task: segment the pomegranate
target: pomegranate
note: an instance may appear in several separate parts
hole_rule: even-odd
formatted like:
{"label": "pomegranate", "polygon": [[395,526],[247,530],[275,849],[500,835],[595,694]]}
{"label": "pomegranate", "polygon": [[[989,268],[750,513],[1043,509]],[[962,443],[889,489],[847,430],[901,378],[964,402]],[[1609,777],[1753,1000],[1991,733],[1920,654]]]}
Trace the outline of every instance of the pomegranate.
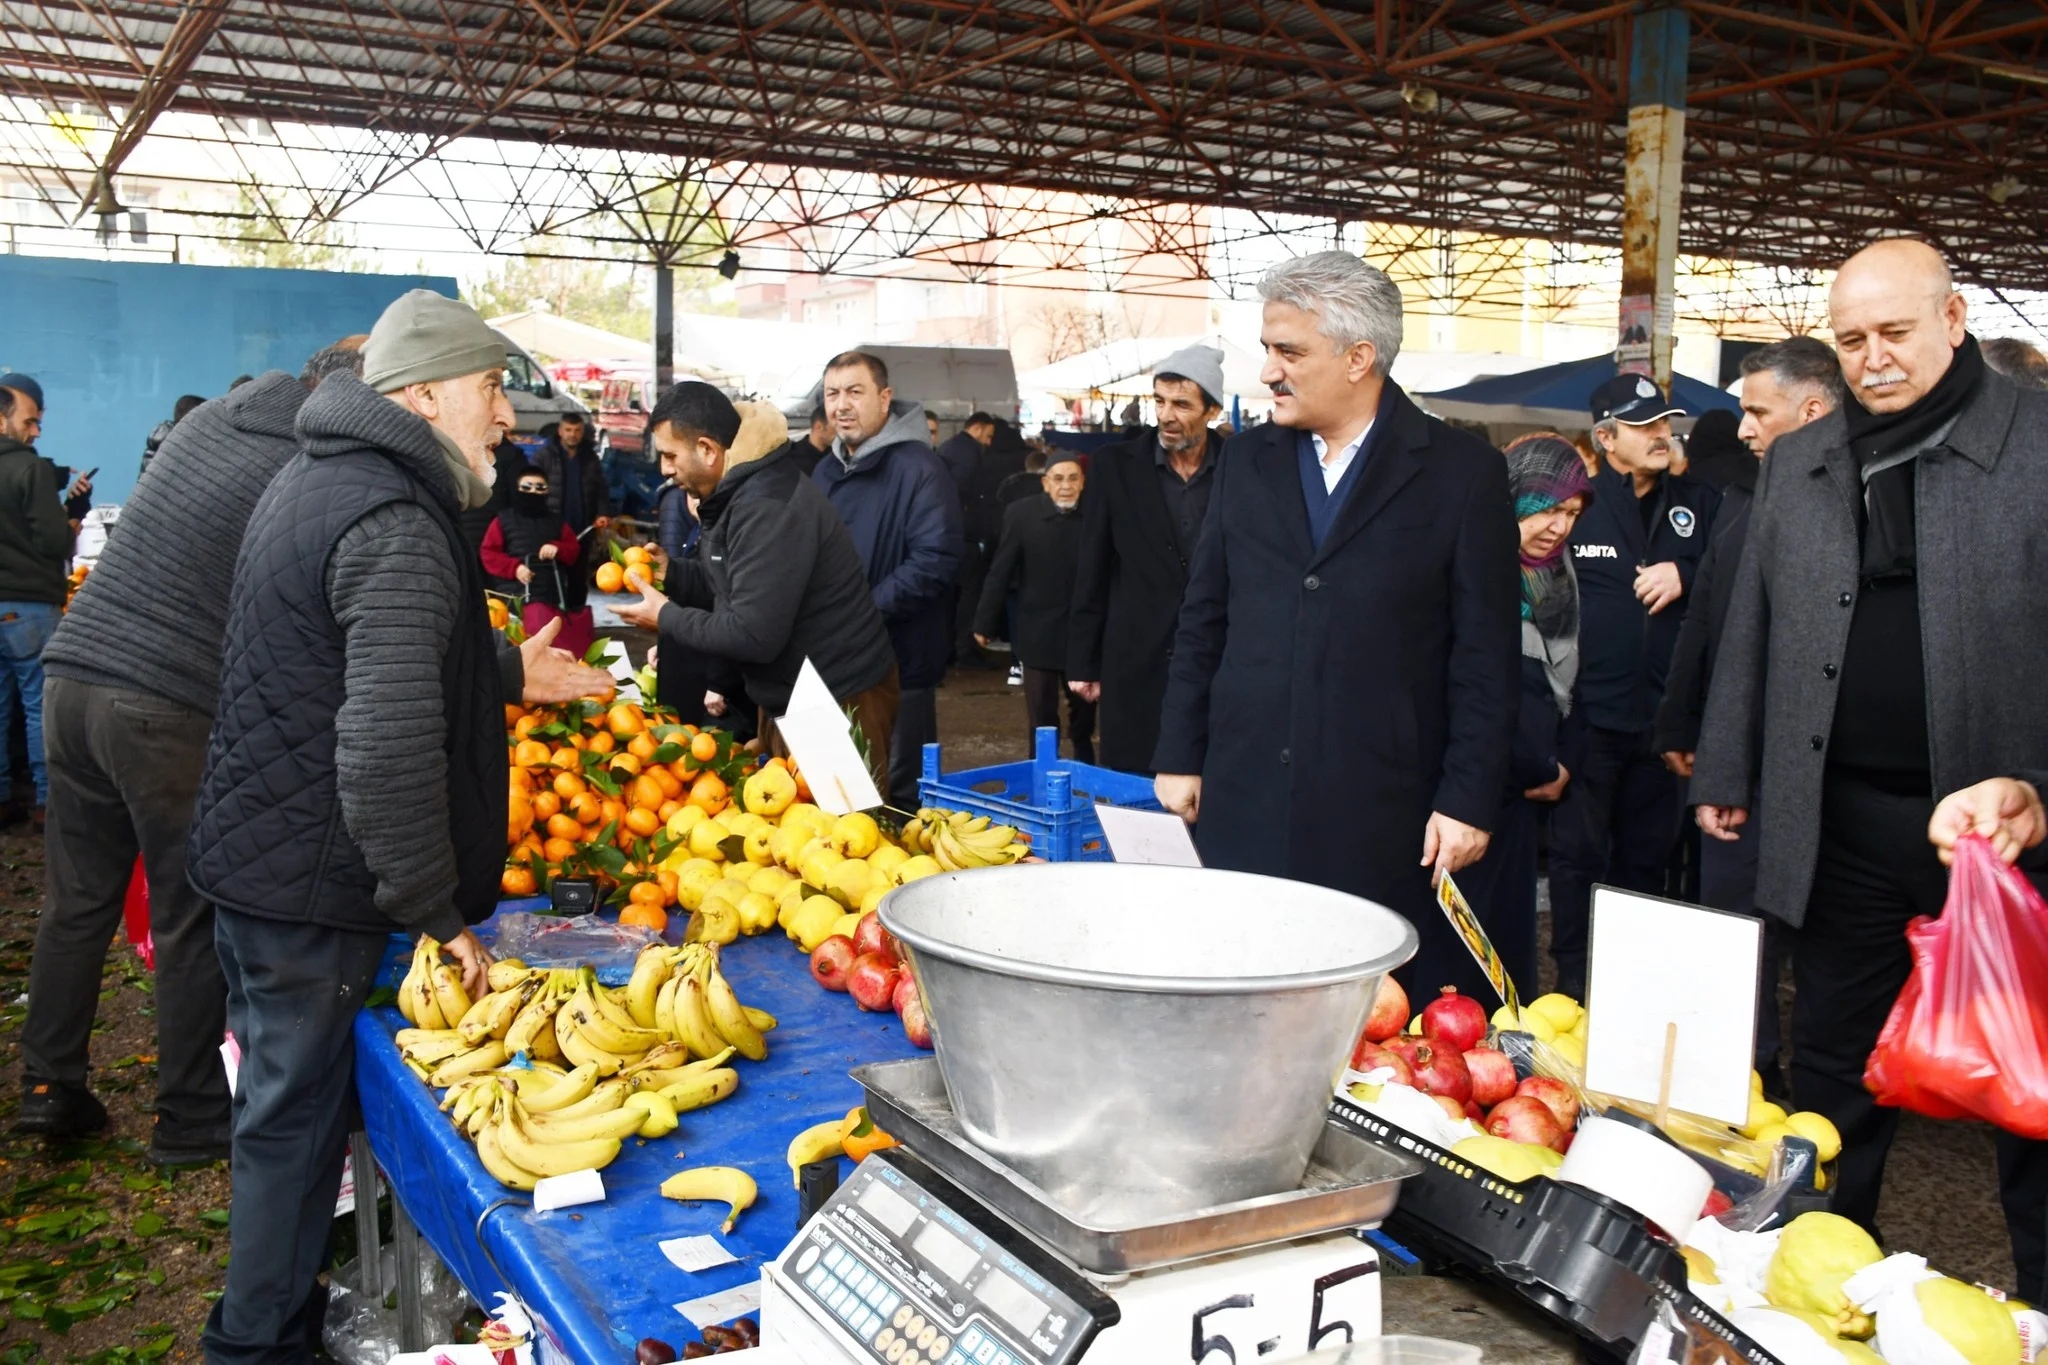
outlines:
{"label": "pomegranate", "polygon": [[1709,1192],[1702,1211],[1703,1217],[1715,1217],[1730,1210],[1733,1206],[1733,1202],[1728,1195],[1717,1188]]}
{"label": "pomegranate", "polygon": [[1461,1053],[1446,1046],[1440,1046],[1426,1039],[1415,1039],[1405,1052],[1415,1076],[1414,1086],[1426,1093],[1446,1096],[1456,1101],[1461,1109],[1464,1102],[1472,1097],[1472,1081]]}
{"label": "pomegranate", "polygon": [[1482,1107],[1474,1101],[1468,1100],[1464,1106],[1465,1117],[1477,1124],[1484,1125],[1485,1113]]}
{"label": "pomegranate", "polygon": [[881,953],[863,953],[855,956],[846,974],[846,988],[863,1011],[890,1011],[899,970],[895,962]]}
{"label": "pomegranate", "polygon": [[893,963],[900,959],[893,939],[882,925],[877,912],[869,911],[858,922],[852,938],[857,955],[876,954],[883,956]]}
{"label": "pomegranate", "polygon": [[1568,1131],[1574,1130],[1579,1112],[1579,1100],[1572,1088],[1560,1080],[1541,1076],[1532,1076],[1519,1082],[1514,1092],[1517,1096],[1537,1098],[1553,1112],[1558,1123]]}
{"label": "pomegranate", "polygon": [[1410,1019],[1410,1007],[1406,991],[1390,974],[1381,978],[1377,993],[1362,1030],[1361,1037],[1362,1041],[1381,1042],[1401,1032]]}
{"label": "pomegranate", "polygon": [[1465,1107],[1448,1095],[1433,1094],[1429,1097],[1436,1102],[1453,1122],[1461,1122],[1468,1117]]}
{"label": "pomegranate", "polygon": [[1485,1008],[1476,999],[1462,995],[1453,987],[1445,986],[1437,999],[1429,1003],[1422,1012],[1422,1035],[1442,1043],[1461,1053],[1478,1047],[1486,1036],[1488,1024]]}
{"label": "pomegranate", "polygon": [[915,1046],[929,1051],[933,1046],[932,1035],[927,1017],[920,997],[913,995],[905,1004],[900,1015],[906,1038]]}
{"label": "pomegranate", "polygon": [[1554,1148],[1565,1133],[1548,1107],[1538,1100],[1528,1096],[1512,1096],[1495,1106],[1487,1116],[1485,1128],[1491,1135],[1513,1141]]}
{"label": "pomegranate", "polygon": [[1369,1073],[1382,1068],[1391,1069],[1393,1081],[1406,1086],[1415,1086],[1414,1073],[1407,1060],[1401,1055],[1375,1043],[1362,1042],[1352,1058],[1352,1069]]}
{"label": "pomegranate", "polygon": [[844,992],[848,989],[847,974],[856,956],[851,938],[841,935],[834,935],[826,939],[813,950],[810,959],[810,970],[817,983],[829,991]]}
{"label": "pomegranate", "polygon": [[900,973],[891,997],[892,1008],[901,1017],[906,1007],[906,1001],[918,999],[918,987],[913,976],[906,970]]}
{"label": "pomegranate", "polygon": [[1471,1077],[1473,1099],[1487,1109],[1515,1093],[1517,1079],[1512,1062],[1506,1055],[1494,1049],[1481,1047],[1465,1051],[1463,1058]]}

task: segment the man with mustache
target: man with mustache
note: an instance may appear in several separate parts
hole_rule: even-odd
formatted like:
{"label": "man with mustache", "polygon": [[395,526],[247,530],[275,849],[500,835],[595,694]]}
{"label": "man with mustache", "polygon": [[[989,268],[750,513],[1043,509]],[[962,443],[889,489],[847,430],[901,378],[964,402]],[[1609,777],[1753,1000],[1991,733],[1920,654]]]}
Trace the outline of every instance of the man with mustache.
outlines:
{"label": "man with mustache", "polygon": [[[2048,715],[2038,681],[2048,672],[2048,619],[2022,588],[2048,571],[2040,517],[2048,502],[2048,393],[2020,388],[1985,365],[1946,265],[1928,244],[1893,238],[1861,250],[1842,266],[1830,290],[1830,322],[1851,402],[1778,440],[1761,470],[1748,539],[1707,700],[1692,787],[1702,834],[1723,841],[1755,824],[1759,838],[1756,904],[1795,927],[1792,1088],[1796,1104],[1833,1120],[1844,1140],[1832,1209],[1871,1228],[1898,1110],[1878,1106],[1862,1084],[1866,1061],[1913,964],[1904,931],[1913,917],[1941,915],[1949,886],[1937,847],[1971,826],[1992,834],[1999,853],[2041,877],[2041,788],[2048,772]],[[2048,1147],[2001,1133],[2000,1182],[2021,1296],[2038,1301],[2048,1290]],[[1765,815],[1749,821],[1752,791]]]}
{"label": "man with mustache", "polygon": [[1602,456],[1591,505],[1573,530],[1571,547],[1581,592],[1580,669],[1575,689],[1587,732],[1582,764],[1552,817],[1551,838],[1552,956],[1557,965],[1559,991],[1578,997],[1584,994],[1590,893],[1595,882],[1641,892],[1662,892],[1664,868],[1676,840],[1679,819],[1677,777],[1666,769],[1652,742],[1653,723],[1694,574],[1708,543],[1719,495],[1698,479],[1670,472],[1678,449],[1669,418],[1683,414],[1647,376],[1623,372],[1594,390],[1590,403],[1594,438]]}

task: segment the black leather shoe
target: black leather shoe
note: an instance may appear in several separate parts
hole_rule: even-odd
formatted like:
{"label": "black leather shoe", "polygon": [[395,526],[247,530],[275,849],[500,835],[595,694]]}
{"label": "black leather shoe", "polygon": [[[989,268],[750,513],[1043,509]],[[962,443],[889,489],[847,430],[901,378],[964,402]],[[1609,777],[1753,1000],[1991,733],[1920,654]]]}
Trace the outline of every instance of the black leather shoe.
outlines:
{"label": "black leather shoe", "polygon": [[15,1131],[61,1138],[83,1137],[104,1130],[108,1123],[107,1110],[89,1091],[31,1078],[25,1082],[23,1097],[13,1127]]}
{"label": "black leather shoe", "polygon": [[162,1167],[198,1166],[229,1160],[231,1153],[231,1133],[226,1125],[195,1130],[167,1126],[159,1120],[154,1129],[145,1159],[153,1166]]}

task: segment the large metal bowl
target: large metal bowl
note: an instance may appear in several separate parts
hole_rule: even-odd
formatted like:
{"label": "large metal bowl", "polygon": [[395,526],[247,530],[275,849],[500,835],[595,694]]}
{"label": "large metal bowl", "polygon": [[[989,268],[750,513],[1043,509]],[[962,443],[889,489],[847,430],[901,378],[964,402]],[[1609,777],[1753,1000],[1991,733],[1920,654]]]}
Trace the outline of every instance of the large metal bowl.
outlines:
{"label": "large metal bowl", "polygon": [[1321,1132],[1333,1085],[1383,975],[1414,955],[1418,939],[1413,925],[1383,906],[1324,888],[1262,876],[1197,869],[1079,863],[1017,866],[925,878],[889,894],[879,906],[882,923],[904,946],[932,1025],[937,1057],[957,1117],[968,1138],[1024,1175],[1073,1215],[1107,1224],[1129,1223],[1294,1189]]}

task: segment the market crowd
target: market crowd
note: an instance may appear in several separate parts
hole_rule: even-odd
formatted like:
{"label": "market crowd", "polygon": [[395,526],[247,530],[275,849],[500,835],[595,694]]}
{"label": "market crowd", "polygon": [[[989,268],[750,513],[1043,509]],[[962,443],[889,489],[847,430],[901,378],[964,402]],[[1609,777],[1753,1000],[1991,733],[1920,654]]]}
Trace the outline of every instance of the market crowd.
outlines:
{"label": "market crowd", "polygon": [[[1592,392],[1584,436],[1534,432],[1500,448],[1428,415],[1390,377],[1405,325],[1398,288],[1355,256],[1326,251],[1277,265],[1260,284],[1269,422],[1225,436],[1221,352],[1193,346],[1156,367],[1153,426],[1087,455],[1026,448],[1010,424],[977,412],[946,442],[877,356],[850,350],[825,365],[808,430],[793,437],[776,409],[687,382],[658,397],[647,432],[664,477],[650,581],[629,577],[620,619],[654,633],[663,699],[779,749],[775,723],[806,659],[859,726],[880,791],[910,808],[947,668],[1006,643],[1031,725],[1060,725],[1076,757],[1152,777],[1160,803],[1191,821],[1204,863],[1327,884],[1394,907],[1420,932],[1410,991],[1489,989],[1433,902],[1437,878],[1454,875],[1525,991],[1537,983],[1539,855],[1548,846],[1552,966],[1559,990],[1583,994],[1593,885],[1691,897],[1768,922],[1759,1068],[1801,1106],[1832,1118],[1845,1138],[1834,1208],[1871,1225],[1896,1116],[1862,1091],[1862,1064],[1910,966],[1903,925],[1942,908],[1947,850],[1974,829],[2033,872],[2041,867],[2048,717],[2028,685],[2048,663],[2048,621],[2011,609],[1995,587],[2039,565],[2038,509],[2048,505],[2048,400],[2038,353],[1976,338],[1939,255],[1898,239],[1851,256],[1829,298],[1834,346],[1794,336],[1743,360],[1740,414],[1689,414],[1648,377],[1621,372]],[[137,854],[147,870],[159,967],[155,1162],[233,1158],[232,1261],[205,1335],[209,1361],[287,1359],[308,1336],[353,1095],[351,1027],[393,931],[433,935],[478,991],[490,958],[468,929],[492,912],[505,848],[503,703],[587,696],[607,680],[580,662],[609,500],[585,422],[565,418],[534,455],[512,443],[503,340],[463,304],[417,290],[292,373],[259,374],[153,433],[143,477],[67,613],[65,563],[89,487],[36,455],[43,393],[26,375],[0,380],[0,707],[22,706],[50,873],[31,974],[20,1129],[62,1137],[105,1126],[87,1071],[101,968]],[[2024,1296],[2048,1295],[2048,1164],[2038,1143],[2001,1139],[2001,1182]],[[531,637],[514,649],[488,628],[487,592],[519,596]],[[1797,986],[1789,1041],[1775,1036],[1779,958]],[[232,1102],[215,1049],[225,1027],[242,1045]]]}

